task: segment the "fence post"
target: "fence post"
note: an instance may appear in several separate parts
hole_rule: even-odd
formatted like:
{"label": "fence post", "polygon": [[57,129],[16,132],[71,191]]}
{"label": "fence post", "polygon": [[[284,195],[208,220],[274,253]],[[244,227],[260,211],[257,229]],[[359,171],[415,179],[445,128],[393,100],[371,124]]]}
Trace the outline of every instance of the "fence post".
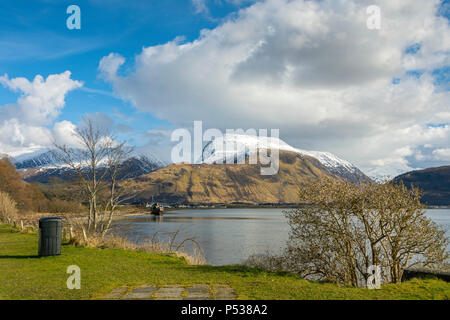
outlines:
{"label": "fence post", "polygon": [[87,244],[88,239],[87,241],[87,237],[86,232],[84,227],[82,227],[83,236],[84,238],[84,240]]}

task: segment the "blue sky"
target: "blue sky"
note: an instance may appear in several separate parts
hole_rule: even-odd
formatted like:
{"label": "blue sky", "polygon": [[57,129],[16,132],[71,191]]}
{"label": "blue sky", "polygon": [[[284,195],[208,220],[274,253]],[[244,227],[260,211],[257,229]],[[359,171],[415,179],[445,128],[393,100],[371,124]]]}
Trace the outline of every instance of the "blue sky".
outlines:
{"label": "blue sky", "polygon": [[[279,128],[281,139],[298,148],[331,152],[370,173],[387,172],[392,175],[414,169],[450,163],[450,34],[449,30],[450,0],[409,1],[391,0],[258,0],[149,0],[84,0],[76,1],[54,0],[2,0],[0,4],[0,153],[23,152],[44,146],[45,134],[57,138],[78,123],[83,115],[92,114],[115,125],[121,138],[141,147],[166,144],[172,128],[189,126],[195,120],[202,120],[205,126],[224,130],[228,128]],[[70,30],[66,27],[67,7],[73,3],[81,7],[81,30]],[[366,26],[367,6],[377,4],[381,11],[381,30],[371,30]],[[37,75],[56,76],[60,85],[51,84],[43,89],[39,79],[30,85]],[[67,69],[71,72],[70,79],[64,73]],[[29,106],[36,110],[28,113]]]}
{"label": "blue sky", "polygon": [[[97,69],[100,59],[112,52],[118,52],[130,62],[144,47],[166,43],[178,36],[183,36],[189,41],[196,39],[202,29],[215,27],[226,16],[239,9],[239,5],[217,1],[208,6],[208,12],[198,12],[194,4],[189,0],[142,1],[138,0],[124,1],[111,0],[107,1],[95,0],[74,1],[54,0],[37,0],[17,1],[5,0],[0,2],[0,74],[8,74],[10,78],[25,77],[31,80],[39,73],[44,77],[68,70],[72,71],[72,79],[84,81],[83,88],[70,92],[66,100],[66,105],[57,120],[68,120],[77,124],[85,113],[105,113],[116,121],[134,128],[133,138],[139,137],[139,132],[163,126],[171,126],[167,121],[155,118],[148,112],[139,112],[129,103],[113,96],[110,85],[99,79]],[[65,11],[70,4],[76,4],[81,8],[82,30],[69,30],[66,26],[66,19],[70,16]],[[14,103],[18,94],[0,86],[0,105]],[[124,70],[133,68],[130,64],[123,66]]]}

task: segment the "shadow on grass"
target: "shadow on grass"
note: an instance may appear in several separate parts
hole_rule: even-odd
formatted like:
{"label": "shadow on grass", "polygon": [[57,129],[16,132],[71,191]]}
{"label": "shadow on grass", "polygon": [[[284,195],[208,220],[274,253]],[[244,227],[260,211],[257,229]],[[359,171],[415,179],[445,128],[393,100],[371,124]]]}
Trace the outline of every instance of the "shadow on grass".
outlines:
{"label": "shadow on grass", "polygon": [[3,256],[4,255],[0,256],[0,259],[27,259],[40,258],[39,256],[35,255],[5,255]]}
{"label": "shadow on grass", "polygon": [[[208,273],[236,275],[239,275],[243,277],[262,276],[278,276],[300,280],[304,280],[298,275],[290,272],[278,271],[278,272],[263,270],[265,269],[256,268],[240,265],[213,266],[211,265],[200,265],[196,266],[187,266],[190,272],[207,274]],[[179,266],[180,269],[186,268],[186,266]]]}

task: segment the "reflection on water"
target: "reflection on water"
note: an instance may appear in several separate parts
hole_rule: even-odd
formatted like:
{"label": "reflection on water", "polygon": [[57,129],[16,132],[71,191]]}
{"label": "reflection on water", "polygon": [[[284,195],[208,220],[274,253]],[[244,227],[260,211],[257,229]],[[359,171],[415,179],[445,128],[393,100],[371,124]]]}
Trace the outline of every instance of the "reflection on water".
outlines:
{"label": "reflection on water", "polygon": [[[171,234],[178,231],[177,240],[194,237],[201,246],[209,263],[215,265],[234,264],[242,262],[251,254],[269,252],[275,253],[281,251],[288,238],[289,227],[281,209],[187,209],[168,212],[163,216],[142,216],[126,217],[114,223],[114,231],[138,243],[148,241],[155,237],[163,241],[167,241]],[[434,209],[427,211],[427,215],[447,230],[447,235],[450,236],[450,209]]]}
{"label": "reflection on water", "polygon": [[187,209],[169,212],[162,217],[146,216],[128,217],[115,223],[115,230],[121,234],[127,236],[130,240],[138,242],[149,241],[156,232],[160,240],[167,240],[170,233],[178,231],[177,239],[195,237],[201,246],[209,263],[216,265],[240,263],[251,254],[269,251],[280,251],[288,237],[289,228],[281,209],[203,209],[199,210]]}
{"label": "reflection on water", "polygon": [[450,209],[430,209],[432,210],[427,210],[427,216],[433,220],[436,223],[445,229],[447,237],[450,237]]}

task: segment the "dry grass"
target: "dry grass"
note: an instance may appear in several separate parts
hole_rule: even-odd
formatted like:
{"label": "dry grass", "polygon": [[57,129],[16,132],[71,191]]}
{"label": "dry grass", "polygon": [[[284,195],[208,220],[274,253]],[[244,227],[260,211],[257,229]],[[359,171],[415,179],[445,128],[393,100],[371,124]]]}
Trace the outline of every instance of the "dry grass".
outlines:
{"label": "dry grass", "polygon": [[6,223],[11,223],[17,220],[17,213],[16,202],[8,195],[10,194],[0,191],[0,221]]}
{"label": "dry grass", "polygon": [[[64,233],[65,240],[74,245],[79,246],[104,249],[108,248],[129,250],[157,254],[163,254],[172,255],[183,259],[190,265],[206,265],[206,259],[201,248],[195,240],[190,238],[177,242],[175,241],[178,233],[174,233],[168,242],[160,242],[154,237],[149,241],[138,244],[127,239],[126,238],[111,234],[104,237],[97,234],[93,234],[86,236],[81,229],[77,229],[77,231],[72,230],[72,232],[65,230]],[[194,243],[195,247],[192,253],[188,253],[185,249],[184,245],[189,242]]]}

